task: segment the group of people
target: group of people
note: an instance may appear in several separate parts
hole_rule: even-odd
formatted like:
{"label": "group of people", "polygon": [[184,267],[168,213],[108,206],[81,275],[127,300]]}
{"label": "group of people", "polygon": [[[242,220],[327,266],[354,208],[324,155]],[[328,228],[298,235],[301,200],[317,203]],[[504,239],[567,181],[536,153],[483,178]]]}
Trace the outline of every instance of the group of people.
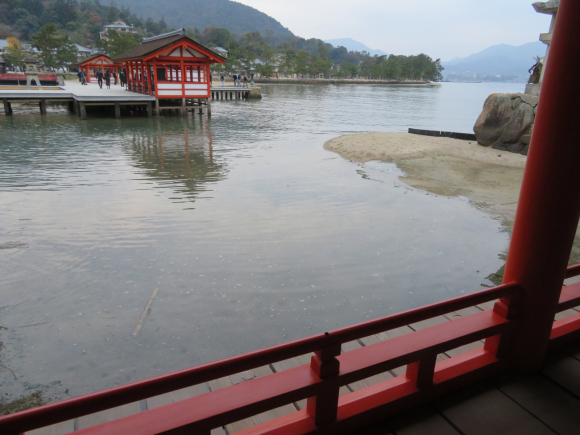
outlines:
{"label": "group of people", "polygon": [[[106,88],[110,89],[111,84],[111,80],[113,80],[115,86],[118,84],[118,80],[120,81],[121,87],[125,87],[127,83],[127,78],[126,73],[123,69],[117,76],[117,72],[114,69],[113,71],[106,69],[104,75],[102,70],[97,69],[95,73],[99,87],[102,89],[104,80]],[[87,79],[85,71],[81,70],[77,75],[82,85],[87,85]]]}
{"label": "group of people", "polygon": [[[247,87],[248,85],[248,81],[246,76],[241,77],[243,76],[239,73],[237,73],[233,75],[234,85],[236,87],[242,87],[241,83],[243,80],[244,85],[242,86]],[[225,78],[223,74],[221,74],[220,78],[222,87],[224,86]]]}

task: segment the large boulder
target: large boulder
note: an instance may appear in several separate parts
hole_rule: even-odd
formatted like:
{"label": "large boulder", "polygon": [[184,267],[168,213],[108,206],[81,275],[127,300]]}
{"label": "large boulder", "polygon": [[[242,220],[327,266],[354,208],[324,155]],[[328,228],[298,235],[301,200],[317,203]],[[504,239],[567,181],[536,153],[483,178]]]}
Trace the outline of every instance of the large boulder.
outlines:
{"label": "large boulder", "polygon": [[478,144],[485,146],[490,146],[495,149],[526,154],[535,117],[535,112],[539,99],[529,95],[517,93],[515,94],[491,94],[485,102],[483,110],[475,123],[474,130]]}

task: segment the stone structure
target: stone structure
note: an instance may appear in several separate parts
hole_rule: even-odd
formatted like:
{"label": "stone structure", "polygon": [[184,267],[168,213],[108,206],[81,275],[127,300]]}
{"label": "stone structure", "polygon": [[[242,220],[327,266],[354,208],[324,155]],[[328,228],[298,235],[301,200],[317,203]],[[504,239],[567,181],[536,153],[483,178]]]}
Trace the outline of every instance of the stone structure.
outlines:
{"label": "stone structure", "polygon": [[483,110],[475,124],[474,130],[478,144],[496,149],[527,155],[539,98],[521,93],[514,94],[491,94],[485,102]]}
{"label": "stone structure", "polygon": [[547,45],[547,48],[545,56],[543,60],[543,66],[538,83],[531,83],[527,85],[525,93],[534,96],[539,96],[544,74],[548,60],[551,42],[559,6],[560,0],[550,0],[546,2],[537,2],[532,5],[536,11],[536,12],[545,14],[552,15],[551,25],[548,33],[544,33],[540,35],[540,41]]}
{"label": "stone structure", "polygon": [[42,88],[38,74],[39,74],[38,60],[32,57],[26,57],[23,61],[25,65],[25,70],[27,78],[27,90],[31,90],[32,81],[35,81],[37,86],[40,91]]}

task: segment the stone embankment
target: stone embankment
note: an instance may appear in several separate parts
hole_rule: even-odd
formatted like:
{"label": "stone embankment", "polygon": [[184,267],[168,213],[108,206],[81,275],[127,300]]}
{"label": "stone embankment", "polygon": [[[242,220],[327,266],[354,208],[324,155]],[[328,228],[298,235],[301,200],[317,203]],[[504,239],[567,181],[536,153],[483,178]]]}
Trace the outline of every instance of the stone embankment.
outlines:
{"label": "stone embankment", "polygon": [[513,94],[491,94],[485,102],[483,110],[473,127],[478,144],[494,149],[527,155],[534,123],[539,98],[521,93]]}

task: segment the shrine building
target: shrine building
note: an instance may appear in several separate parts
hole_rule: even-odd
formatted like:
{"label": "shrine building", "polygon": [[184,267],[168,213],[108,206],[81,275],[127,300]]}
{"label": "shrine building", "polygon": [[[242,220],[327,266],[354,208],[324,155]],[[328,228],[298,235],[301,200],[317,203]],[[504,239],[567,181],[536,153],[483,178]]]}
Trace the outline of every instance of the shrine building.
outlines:
{"label": "shrine building", "polygon": [[91,56],[84,58],[79,62],[75,65],[81,70],[85,72],[86,76],[86,82],[91,83],[94,78],[96,81],[96,73],[100,69],[104,77],[106,70],[109,70],[111,74],[114,72],[118,72],[118,68],[120,65],[113,61],[110,57],[102,53],[98,53]]}
{"label": "shrine building", "polygon": [[210,65],[218,63],[225,64],[225,58],[187,36],[184,28],[175,31],[149,38],[144,39],[142,44],[118,56],[114,60],[127,72],[127,86],[130,91],[156,96],[156,113],[159,113],[160,99],[165,101],[164,107],[179,108],[184,108],[195,99],[199,105],[204,99],[206,104],[211,95],[210,84]]}

